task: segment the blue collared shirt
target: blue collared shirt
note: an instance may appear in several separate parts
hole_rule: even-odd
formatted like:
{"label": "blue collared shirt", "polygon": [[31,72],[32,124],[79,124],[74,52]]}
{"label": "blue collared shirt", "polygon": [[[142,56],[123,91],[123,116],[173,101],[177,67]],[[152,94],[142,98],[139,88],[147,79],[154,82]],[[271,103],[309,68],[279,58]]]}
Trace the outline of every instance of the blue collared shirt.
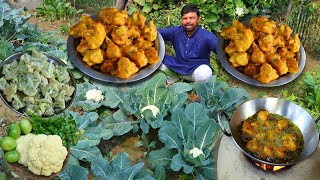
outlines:
{"label": "blue collared shirt", "polygon": [[183,26],[173,26],[169,28],[157,28],[158,32],[163,36],[164,41],[170,41],[175,49],[176,57],[168,55],[165,55],[163,62],[167,67],[178,73],[183,75],[187,75],[192,74],[195,69],[199,66],[203,64],[210,66],[210,51],[216,52],[217,37],[214,34],[199,26],[197,28],[194,34],[190,37],[188,37],[185,30]]}

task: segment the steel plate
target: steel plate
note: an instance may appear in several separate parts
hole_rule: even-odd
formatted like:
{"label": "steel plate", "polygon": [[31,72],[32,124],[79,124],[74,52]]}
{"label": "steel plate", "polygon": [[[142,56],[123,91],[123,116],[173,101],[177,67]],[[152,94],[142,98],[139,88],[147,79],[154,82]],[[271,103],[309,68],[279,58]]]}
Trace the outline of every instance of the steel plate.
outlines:
{"label": "steel plate", "polygon": [[[142,79],[147,77],[152,74],[152,73],[158,69],[162,62],[165,54],[165,44],[163,39],[160,33],[158,31],[157,33],[157,38],[155,42],[155,47],[158,51],[158,55],[160,59],[158,63],[150,65],[148,65],[142,68],[136,73],[131,76],[127,79],[121,79],[115,76],[103,73],[94,69],[89,66],[84,62],[83,62],[81,54],[77,52],[76,48],[80,42],[80,38],[75,38],[71,36],[68,37],[67,44],[67,49],[69,58],[77,68],[85,74],[95,79],[106,82],[115,83],[125,83],[134,82]],[[97,15],[94,15],[90,17],[94,18],[92,19],[97,19]]]}
{"label": "steel plate", "polygon": [[288,74],[281,76],[277,79],[266,84],[262,83],[256,79],[249,76],[243,73],[232,66],[228,60],[228,56],[224,50],[227,45],[228,45],[228,41],[224,40],[219,34],[218,39],[217,50],[218,58],[223,67],[233,76],[239,80],[244,82],[255,86],[266,87],[274,87],[283,85],[288,83],[292,81],[298,77],[300,75],[304,68],[306,61],[306,56],[305,51],[302,45],[300,47],[300,56],[299,65],[300,71],[294,74]]}
{"label": "steel plate", "polygon": [[[70,108],[72,104],[75,99],[76,93],[76,83],[73,74],[68,70],[70,78],[69,83],[69,85],[74,87],[74,91],[72,96],[70,100],[66,102],[65,103],[65,109],[60,112],[55,113],[58,114],[63,112]],[[5,59],[0,65],[0,78],[3,77],[2,70],[2,69],[5,64],[9,64],[13,62],[15,60],[19,61],[21,56],[26,53],[32,54],[31,53],[31,51],[26,51],[28,52],[20,52],[12,55]],[[10,102],[7,101],[3,94],[3,91],[0,90],[0,96],[3,101],[7,107],[8,107],[13,111],[20,115],[25,116],[24,112],[24,108],[17,110],[12,107]],[[62,66],[66,66],[66,65],[63,61],[56,57],[44,52],[40,52],[44,54],[48,57],[48,61],[51,62],[56,65]],[[44,116],[42,117],[46,117],[48,116]]]}

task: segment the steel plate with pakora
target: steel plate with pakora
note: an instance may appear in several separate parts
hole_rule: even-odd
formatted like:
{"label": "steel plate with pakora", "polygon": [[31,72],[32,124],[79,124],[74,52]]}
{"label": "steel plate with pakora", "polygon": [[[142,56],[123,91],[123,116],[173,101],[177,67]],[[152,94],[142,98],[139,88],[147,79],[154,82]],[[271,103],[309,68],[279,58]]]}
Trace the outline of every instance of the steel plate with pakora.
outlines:
{"label": "steel plate with pakora", "polygon": [[287,24],[278,24],[274,21],[265,17],[259,17],[255,16],[251,18],[247,24],[234,20],[231,26],[225,28],[221,31],[219,40],[224,42],[218,45],[218,53],[220,61],[227,60],[228,64],[222,63],[225,68],[233,75],[242,80],[248,83],[261,86],[275,86],[284,84],[291,81],[299,75],[303,68],[305,63],[305,53],[297,33],[292,36],[292,30]]}
{"label": "steel plate with pakora", "polygon": [[[105,8],[99,11],[96,17],[86,15],[82,15],[79,22],[71,27],[69,34],[74,39],[72,46],[76,46],[73,48],[77,51],[74,53],[68,44],[68,54],[73,53],[74,57],[71,60],[76,58],[81,60],[87,68],[109,76],[113,76],[122,80],[127,80],[140,71],[149,68],[147,66],[158,65],[152,69],[154,71],[160,64],[163,58],[164,52],[159,54],[159,39],[162,39],[157,31],[153,21],[146,22],[146,18],[138,12],[135,12],[129,16],[127,11],[114,8]],[[95,77],[94,73],[88,73]],[[78,66],[79,62],[74,64]]]}

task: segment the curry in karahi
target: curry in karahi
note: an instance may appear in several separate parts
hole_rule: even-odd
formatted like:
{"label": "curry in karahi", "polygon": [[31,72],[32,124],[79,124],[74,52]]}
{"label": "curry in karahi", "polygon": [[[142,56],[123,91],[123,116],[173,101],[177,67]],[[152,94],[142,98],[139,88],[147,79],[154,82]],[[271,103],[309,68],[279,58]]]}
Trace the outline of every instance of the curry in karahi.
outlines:
{"label": "curry in karahi", "polygon": [[259,111],[242,122],[240,130],[241,143],[245,150],[252,155],[257,158],[266,161],[276,163],[286,163],[294,160],[299,157],[299,156],[302,151],[304,142],[302,134],[299,128],[291,121],[283,116],[263,110]]}

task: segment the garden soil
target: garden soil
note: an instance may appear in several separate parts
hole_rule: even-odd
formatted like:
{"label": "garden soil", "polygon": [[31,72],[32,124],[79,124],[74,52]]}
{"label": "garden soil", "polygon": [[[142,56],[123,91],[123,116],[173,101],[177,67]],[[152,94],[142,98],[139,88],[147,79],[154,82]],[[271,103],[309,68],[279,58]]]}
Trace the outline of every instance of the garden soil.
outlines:
{"label": "garden soil", "polygon": [[[227,75],[229,80],[228,84],[232,87],[237,87],[246,89],[252,96],[254,98],[262,95],[272,97],[280,97],[282,90],[296,88],[298,88],[297,83],[301,79],[301,75],[293,81],[287,84],[282,86],[269,88],[257,87],[250,85],[238,80],[227,73]],[[0,136],[4,136],[8,125],[11,122],[16,122],[23,118],[6,106],[2,100],[0,100]],[[59,31],[62,24],[69,24],[75,21],[71,20],[65,21],[61,20],[52,22],[48,22],[36,17],[29,18],[29,23],[36,24],[38,28],[47,31]],[[302,73],[314,71],[317,67],[320,61],[314,57],[307,54],[305,67]],[[63,39],[67,40],[68,35],[64,34],[59,34]]]}

